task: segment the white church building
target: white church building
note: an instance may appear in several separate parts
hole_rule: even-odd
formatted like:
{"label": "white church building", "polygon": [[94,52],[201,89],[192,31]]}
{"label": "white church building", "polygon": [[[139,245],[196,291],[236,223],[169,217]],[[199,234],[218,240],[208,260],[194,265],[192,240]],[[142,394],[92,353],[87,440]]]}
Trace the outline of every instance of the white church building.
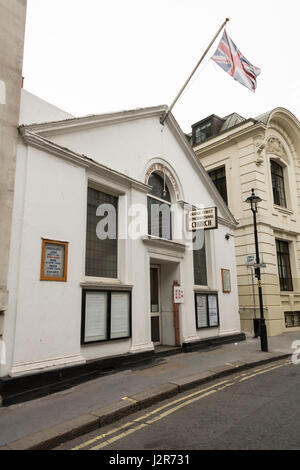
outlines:
{"label": "white church building", "polygon": [[218,191],[196,156],[172,114],[161,124],[161,118],[167,110],[167,106],[160,106],[75,118],[23,90],[21,108],[9,270],[9,305],[5,316],[0,377],[12,378],[89,364],[109,358],[119,360],[145,354],[150,356],[164,347],[181,348],[186,351],[215,342],[235,342],[241,339],[234,243],[234,230],[237,224]]}

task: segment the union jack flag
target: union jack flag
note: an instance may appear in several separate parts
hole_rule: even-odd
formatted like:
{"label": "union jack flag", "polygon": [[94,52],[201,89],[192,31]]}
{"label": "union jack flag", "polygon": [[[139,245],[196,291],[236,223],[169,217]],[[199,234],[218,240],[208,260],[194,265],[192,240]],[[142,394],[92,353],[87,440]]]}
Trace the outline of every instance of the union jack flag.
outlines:
{"label": "union jack flag", "polygon": [[256,77],[261,73],[261,69],[251,64],[241,53],[228,35],[226,30],[224,30],[223,36],[215,53],[212,58],[223,70],[231,75],[234,79],[254,92],[257,86]]}

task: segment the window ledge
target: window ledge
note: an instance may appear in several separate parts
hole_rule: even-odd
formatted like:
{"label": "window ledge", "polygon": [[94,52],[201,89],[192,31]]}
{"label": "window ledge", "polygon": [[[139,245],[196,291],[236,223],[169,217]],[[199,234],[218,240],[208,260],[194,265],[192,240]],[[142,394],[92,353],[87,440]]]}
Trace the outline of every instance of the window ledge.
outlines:
{"label": "window ledge", "polygon": [[278,210],[278,211],[286,214],[291,215],[294,213],[292,210],[285,208],[281,206],[275,205],[274,203],[274,209]]}
{"label": "window ledge", "polygon": [[219,290],[217,289],[212,289],[211,287],[207,286],[194,286],[194,292],[199,293],[203,292],[204,293],[208,293],[215,294],[219,292]]}
{"label": "window ledge", "polygon": [[148,245],[153,246],[172,249],[173,250],[183,252],[186,250],[186,244],[178,242],[171,240],[164,239],[147,235],[149,236],[146,236],[142,237],[143,242]]}
{"label": "window ledge", "polygon": [[102,289],[120,291],[126,291],[131,290],[133,289],[133,285],[128,285],[119,283],[112,283],[97,281],[90,281],[88,282],[84,282],[80,283],[80,287],[81,287],[88,290],[89,289],[94,290],[98,289]]}

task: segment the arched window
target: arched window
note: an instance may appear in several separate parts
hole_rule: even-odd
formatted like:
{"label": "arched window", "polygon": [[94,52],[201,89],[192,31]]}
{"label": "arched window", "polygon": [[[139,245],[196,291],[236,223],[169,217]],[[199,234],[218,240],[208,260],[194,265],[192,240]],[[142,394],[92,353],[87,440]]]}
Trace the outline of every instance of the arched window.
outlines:
{"label": "arched window", "polygon": [[154,236],[170,240],[172,239],[171,214],[171,196],[166,181],[165,177],[161,177],[158,173],[152,173],[149,179],[148,183],[152,188],[148,197],[148,234]]}
{"label": "arched window", "polygon": [[274,203],[275,204],[286,208],[287,207],[284,181],[284,172],[283,167],[273,160],[271,160],[271,169],[272,183]]}
{"label": "arched window", "polygon": [[154,196],[167,202],[171,203],[171,199],[169,190],[164,180],[160,175],[156,173],[152,173],[149,179],[148,183],[152,188],[150,195]]}

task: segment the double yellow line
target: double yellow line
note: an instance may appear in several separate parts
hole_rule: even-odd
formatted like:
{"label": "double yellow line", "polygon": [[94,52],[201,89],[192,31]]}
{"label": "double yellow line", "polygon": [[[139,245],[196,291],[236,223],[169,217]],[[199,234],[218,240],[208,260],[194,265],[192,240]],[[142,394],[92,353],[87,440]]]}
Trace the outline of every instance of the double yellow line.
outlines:
{"label": "double yellow line", "polygon": [[262,374],[269,372],[287,365],[291,364],[290,360],[275,366],[271,365],[257,369],[252,372],[247,372],[239,375],[231,379],[224,380],[218,383],[202,389],[168,403],[156,409],[122,425],[85,442],[73,448],[72,450],[79,450],[92,445],[100,441],[103,441],[88,450],[99,450],[104,448],[113,443],[130,435],[174,413],[182,408],[224,389],[245,381]]}

